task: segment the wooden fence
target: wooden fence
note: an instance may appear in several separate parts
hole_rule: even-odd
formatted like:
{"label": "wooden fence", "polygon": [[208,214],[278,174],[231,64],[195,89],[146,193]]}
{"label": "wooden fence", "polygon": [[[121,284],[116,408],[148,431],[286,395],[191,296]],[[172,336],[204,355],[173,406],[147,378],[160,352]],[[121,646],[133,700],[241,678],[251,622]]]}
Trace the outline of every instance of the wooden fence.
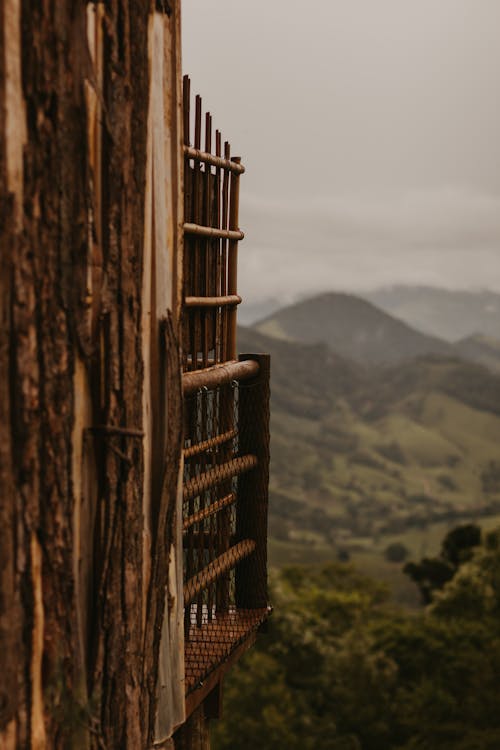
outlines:
{"label": "wooden fence", "polygon": [[[184,122],[185,196],[183,314],[184,465],[183,516],[186,692],[189,707],[193,708],[219,680],[230,659],[251,641],[268,613],[266,555],[269,450],[269,357],[261,354],[237,357],[236,336],[237,307],[241,300],[237,288],[237,267],[238,245],[244,236],[238,225],[239,182],[244,170],[239,157],[231,157],[230,146],[216,129],[213,140],[211,114],[205,114],[204,141],[202,148],[202,99],[197,95],[193,118],[190,109],[190,80],[184,77]],[[190,143],[191,118],[194,122],[194,144]]]}

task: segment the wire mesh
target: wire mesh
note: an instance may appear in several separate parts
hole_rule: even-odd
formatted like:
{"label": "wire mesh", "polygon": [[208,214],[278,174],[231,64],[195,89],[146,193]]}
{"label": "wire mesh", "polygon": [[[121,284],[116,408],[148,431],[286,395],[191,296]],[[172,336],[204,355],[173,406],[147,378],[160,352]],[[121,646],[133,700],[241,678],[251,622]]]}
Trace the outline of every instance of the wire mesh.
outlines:
{"label": "wire mesh", "polygon": [[210,390],[202,389],[185,398],[183,515],[184,589],[186,652],[185,656],[187,693],[196,688],[267,616],[266,545],[267,528],[268,435],[268,381],[260,377],[248,383],[233,382]]}

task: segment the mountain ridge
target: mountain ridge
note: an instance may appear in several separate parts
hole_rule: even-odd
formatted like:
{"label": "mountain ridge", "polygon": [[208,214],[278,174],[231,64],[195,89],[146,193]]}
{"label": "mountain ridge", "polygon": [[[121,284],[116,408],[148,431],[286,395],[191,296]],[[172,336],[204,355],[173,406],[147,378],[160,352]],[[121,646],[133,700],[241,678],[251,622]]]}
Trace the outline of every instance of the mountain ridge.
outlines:
{"label": "mountain ridge", "polygon": [[450,344],[436,337],[421,333],[404,322],[390,315],[363,298],[342,292],[328,292],[298,302],[280,309],[254,324],[253,328],[265,334],[284,339],[296,340],[306,343],[324,343],[333,351],[345,358],[369,365],[393,363],[424,354],[444,354],[452,356],[456,353]]}

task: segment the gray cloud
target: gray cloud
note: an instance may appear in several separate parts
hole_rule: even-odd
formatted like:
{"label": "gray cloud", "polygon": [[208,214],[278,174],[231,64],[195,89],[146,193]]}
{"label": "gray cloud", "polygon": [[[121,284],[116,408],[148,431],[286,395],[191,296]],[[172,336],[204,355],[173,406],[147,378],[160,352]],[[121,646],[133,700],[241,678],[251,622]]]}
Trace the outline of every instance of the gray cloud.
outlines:
{"label": "gray cloud", "polygon": [[267,296],[294,296],[327,288],[361,289],[391,282],[428,283],[450,287],[500,287],[500,2],[496,0],[313,0],[307,3],[291,0],[184,0],[184,68],[192,74],[193,89],[202,93],[206,104],[247,165],[241,191],[241,223],[247,235],[240,254],[241,291],[255,299]]}
{"label": "gray cloud", "polygon": [[436,284],[451,288],[488,287],[500,290],[500,196],[472,192],[464,189],[443,188],[372,196],[366,195],[324,196],[316,199],[268,200],[246,195],[242,207],[242,219],[248,231],[240,253],[241,283],[245,293],[255,299],[276,295],[292,298],[300,294],[329,288],[362,289],[395,282]]}

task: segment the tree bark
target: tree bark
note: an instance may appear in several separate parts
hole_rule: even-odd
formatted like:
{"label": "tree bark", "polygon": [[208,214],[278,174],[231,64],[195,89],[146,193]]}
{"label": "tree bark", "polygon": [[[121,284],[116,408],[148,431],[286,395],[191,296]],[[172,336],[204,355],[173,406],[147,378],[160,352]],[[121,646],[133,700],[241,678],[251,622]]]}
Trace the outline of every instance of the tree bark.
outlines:
{"label": "tree bark", "polygon": [[[155,4],[136,0],[110,0],[104,4],[102,88],[97,79],[87,44],[87,7],[77,0],[5,0],[0,13],[0,647],[3,683],[0,687],[0,746],[7,748],[147,748],[153,739],[160,634],[163,617],[176,483],[181,458],[180,380],[176,333],[170,322],[165,324],[167,365],[170,381],[167,426],[173,414],[166,450],[166,488],[158,506],[152,505],[155,534],[152,551],[143,546],[143,379],[141,309],[149,74],[148,23]],[[91,437],[97,476],[92,578],[89,601],[78,591],[78,525],[75,519],[74,434],[76,414],[75,371],[82,361],[90,384]],[[86,92],[90,85],[102,106],[102,156],[99,181],[88,152]],[[149,590],[143,581],[144,555],[152,555]],[[83,638],[78,613],[88,606],[88,637]],[[144,597],[148,597],[146,625],[142,617]],[[98,180],[102,185],[102,202],[94,189]],[[96,274],[96,243],[101,266]]]}

